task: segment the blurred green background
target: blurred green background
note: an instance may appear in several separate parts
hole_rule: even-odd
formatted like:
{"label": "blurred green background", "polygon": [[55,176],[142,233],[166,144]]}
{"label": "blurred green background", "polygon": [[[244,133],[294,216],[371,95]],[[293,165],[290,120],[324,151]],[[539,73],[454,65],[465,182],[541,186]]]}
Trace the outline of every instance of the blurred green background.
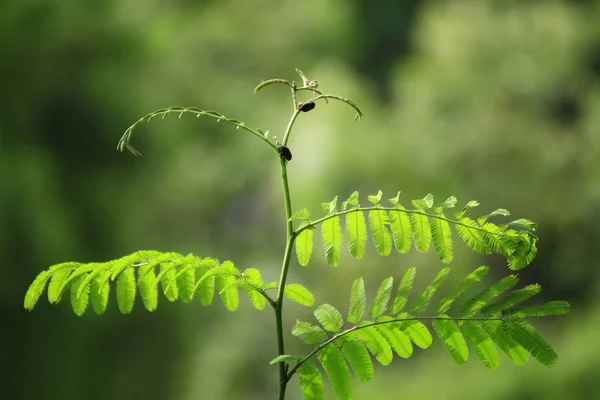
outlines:
{"label": "blurred green background", "polygon": [[[3,277],[0,283],[1,397],[7,399],[274,399],[278,368],[268,365],[276,350],[272,313],[254,311],[246,300],[238,312],[229,314],[219,302],[208,308],[161,301],[157,311],[149,314],[138,303],[132,315],[120,316],[113,301],[105,315],[74,316],[67,302],[52,307],[43,299],[31,314],[22,309],[23,295],[36,274],[49,265],[67,260],[96,261],[112,259],[139,249],[155,249],[231,259],[239,268],[259,267],[270,281],[277,277],[285,231],[277,157],[253,136],[209,119],[173,118],[144,125],[134,135],[133,143],[145,156],[138,158],[114,151],[122,131],[146,112],[174,104],[213,109],[280,136],[291,110],[287,89],[272,86],[255,96],[251,89],[262,80],[275,77],[295,79],[294,68],[299,67],[325,91],[353,98],[366,113],[363,122],[352,121],[353,111],[340,103],[319,103],[314,111],[301,115],[290,143],[294,158],[289,167],[294,209],[307,207],[319,216],[320,203],[360,190],[364,198],[382,188],[386,199],[402,189],[404,204],[431,191],[440,200],[455,194],[462,204],[474,198],[482,203],[479,214],[501,207],[540,223],[540,254],[521,275],[523,285],[538,282],[544,287],[543,298],[570,300],[575,310],[567,317],[536,322],[562,358],[552,370],[532,361],[524,367],[513,366],[504,356],[500,370],[491,372],[475,359],[457,367],[436,340],[431,349],[377,370],[373,382],[355,384],[356,399],[424,398],[429,399],[589,399],[600,389],[600,353],[594,345],[600,325],[599,267],[600,160],[600,1],[420,1],[314,0],[292,1],[26,1],[0,2],[0,249]],[[417,266],[420,288],[441,268],[434,254],[378,257],[371,246],[365,259],[358,262],[345,253],[340,268],[327,267],[319,248],[310,267],[301,269],[294,261],[289,281],[303,283],[317,293],[317,300],[346,310],[351,280],[363,274],[372,290],[384,276],[399,276],[410,266]],[[474,256],[457,242],[457,256],[452,266],[455,281],[484,262],[492,267],[494,279],[509,273],[500,258]],[[310,311],[290,303],[286,308],[288,332],[296,318],[310,318]],[[288,352],[303,353],[307,349],[288,334]],[[289,388],[289,399],[299,399],[297,383]]]}

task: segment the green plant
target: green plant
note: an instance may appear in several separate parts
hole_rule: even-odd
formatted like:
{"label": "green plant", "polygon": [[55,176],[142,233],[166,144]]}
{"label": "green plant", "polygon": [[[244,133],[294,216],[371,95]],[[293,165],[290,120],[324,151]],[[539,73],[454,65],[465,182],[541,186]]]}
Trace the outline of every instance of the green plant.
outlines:
{"label": "green plant", "polygon": [[[350,292],[350,306],[346,317],[332,305],[320,304],[313,312],[319,324],[298,321],[292,329],[292,334],[314,348],[304,356],[286,355],[282,314],[284,296],[304,306],[314,306],[315,296],[303,285],[286,283],[294,244],[299,265],[308,266],[313,250],[313,231],[320,227],[327,264],[339,266],[344,236],[341,219],[345,219],[345,231],[350,255],[361,259],[365,253],[369,230],[378,255],[387,256],[395,249],[400,253],[407,253],[413,245],[420,252],[426,252],[433,246],[441,263],[448,264],[454,259],[452,225],[466,246],[479,253],[489,254],[495,253],[505,257],[510,270],[519,270],[531,263],[537,252],[536,224],[524,218],[501,224],[492,223],[491,218],[509,216],[508,210],[500,209],[474,219],[465,215],[480,204],[471,200],[450,219],[444,214],[458,203],[454,196],[436,204],[432,194],[411,202],[412,208],[401,206],[400,193],[384,203],[381,191],[368,197],[369,207],[360,206],[358,192],[354,192],[338,207],[337,197],[323,205],[325,216],[312,220],[306,208],[292,214],[287,168],[293,157],[287,143],[299,113],[311,111],[319,100],[338,100],[354,108],[358,119],[363,114],[350,99],[321,92],[316,81],[310,81],[299,71],[303,85],[281,79],[268,80],[257,86],[255,92],[269,85],[282,84],[290,87],[293,111],[281,142],[261,130],[250,128],[240,121],[228,118],[217,112],[191,108],[171,107],[148,114],[128,128],[118,144],[118,150],[141,154],[130,145],[132,132],[143,122],[172,114],[206,116],[231,124],[256,136],[272,149],[280,164],[286,218],[287,238],[279,282],[264,283],[259,270],[251,268],[240,271],[231,261],[155,251],[140,251],[112,261],[100,263],[68,262],[52,266],[37,276],[26,293],[24,307],[31,310],[47,287],[49,303],[58,303],[68,290],[74,314],[82,315],[90,303],[95,313],[102,314],[107,306],[111,282],[116,281],[117,306],[122,313],[132,312],[137,290],[145,308],[150,312],[157,308],[159,285],[168,301],[181,300],[186,303],[197,297],[204,306],[210,305],[217,292],[227,309],[234,311],[239,305],[239,289],[244,291],[255,308],[262,311],[268,304],[274,310],[277,336],[277,356],[270,362],[279,366],[279,399],[284,399],[287,385],[292,377],[297,376],[305,399],[323,399],[323,377],[315,363],[319,362],[339,399],[352,399],[351,369],[360,380],[370,380],[374,373],[371,355],[382,365],[389,365],[395,352],[401,359],[413,355],[413,345],[425,349],[432,345],[433,339],[428,323],[454,360],[460,365],[469,358],[469,346],[488,369],[493,369],[499,366],[498,348],[517,364],[525,364],[530,355],[546,366],[554,365],[558,357],[552,348],[526,319],[533,317],[566,314],[570,305],[563,301],[552,301],[536,306],[520,307],[521,303],[541,292],[539,284],[512,290],[520,279],[515,275],[509,275],[462,302],[455,312],[450,311],[462,294],[484,278],[489,267],[481,266],[468,275],[437,304],[433,313],[425,315],[435,293],[450,273],[450,268],[444,267],[413,303],[410,309],[406,308],[415,277],[415,268],[408,268],[395,291],[393,277],[384,278],[369,308],[363,278],[355,279]],[[313,95],[308,101],[298,102],[297,94],[303,90]],[[350,324],[344,329],[344,319]]]}

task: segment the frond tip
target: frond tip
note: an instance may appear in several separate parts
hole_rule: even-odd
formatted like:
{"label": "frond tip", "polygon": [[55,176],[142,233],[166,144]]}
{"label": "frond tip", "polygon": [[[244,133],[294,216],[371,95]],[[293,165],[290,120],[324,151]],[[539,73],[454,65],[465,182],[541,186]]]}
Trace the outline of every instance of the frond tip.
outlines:
{"label": "frond tip", "polygon": [[[373,379],[374,372],[370,354],[383,366],[391,363],[395,354],[402,358],[410,358],[413,353],[413,345],[425,349],[432,345],[432,330],[455,362],[461,364],[468,361],[471,349],[487,369],[495,369],[500,365],[499,349],[518,365],[525,364],[530,355],[544,365],[552,366],[558,357],[552,347],[533,326],[525,320],[529,317],[566,314],[569,310],[569,304],[560,300],[520,309],[515,307],[518,303],[539,293],[539,286],[531,285],[519,290],[509,291],[519,280],[512,275],[502,279],[462,302],[457,308],[459,312],[452,315],[450,310],[460,295],[484,277],[489,269],[482,265],[462,280],[451,293],[440,300],[433,315],[422,316],[437,289],[443,284],[450,271],[449,267],[442,269],[422,293],[417,296],[410,313],[402,312],[412,291],[415,269],[408,269],[393,297],[393,277],[382,280],[367,317],[371,320],[365,319],[366,299],[364,280],[360,277],[354,281],[351,291],[349,312],[346,320],[351,325],[344,328],[344,317],[333,305],[325,304],[316,307],[314,314],[321,326],[301,321],[292,328],[292,333],[305,343],[316,346],[307,356],[282,355],[271,362],[295,362],[287,374],[287,379],[298,373],[301,389],[305,399],[322,399],[322,375],[310,361],[315,355],[338,397],[345,399],[352,395],[351,371],[362,381]],[[387,307],[392,299],[392,308]],[[423,323],[431,323],[431,328]]]}
{"label": "frond tip", "polygon": [[[232,311],[238,308],[239,302],[238,288],[245,290],[255,309],[262,310],[267,302],[274,304],[273,300],[267,295],[258,270],[250,268],[241,273],[230,261],[220,262],[212,257],[202,258],[191,254],[186,256],[176,253],[166,253],[155,251],[139,251],[109,262],[88,264],[72,262],[57,264],[42,272],[36,277],[26,293],[23,306],[29,310],[33,309],[47,285],[48,299],[50,303],[58,303],[65,292],[69,291],[73,311],[79,316],[84,314],[89,304],[98,315],[104,313],[108,304],[111,281],[116,281],[116,299],[120,312],[126,314],[133,310],[136,297],[140,297],[143,305],[149,311],[153,311],[157,308],[159,287],[169,301],[181,300],[187,303],[197,296],[204,306],[212,303],[216,285],[224,306]],[[315,299],[311,293],[299,285],[288,285],[295,296],[295,300],[311,306]]]}

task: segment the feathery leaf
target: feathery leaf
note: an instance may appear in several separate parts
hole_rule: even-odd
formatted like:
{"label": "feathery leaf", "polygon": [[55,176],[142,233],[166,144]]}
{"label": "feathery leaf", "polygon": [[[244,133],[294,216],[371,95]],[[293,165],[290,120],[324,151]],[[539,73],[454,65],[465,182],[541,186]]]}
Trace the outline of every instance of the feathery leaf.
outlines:
{"label": "feathery leaf", "polygon": [[127,314],[131,312],[134,304],[135,297],[136,291],[135,272],[133,268],[128,268],[118,275],[116,292],[117,294],[117,302],[119,310],[123,314]]}
{"label": "feathery leaf", "polygon": [[505,316],[520,318],[532,317],[553,316],[564,315],[569,313],[570,309],[570,304],[565,301],[550,301],[543,304],[524,308],[515,308],[504,311]]}
{"label": "feathery leaf", "polygon": [[481,280],[487,273],[489,269],[487,266],[481,266],[465,277],[463,281],[449,294],[442,299],[439,303],[436,309],[436,313],[444,313],[448,311],[456,299],[473,285]]}
{"label": "feathery leaf", "polygon": [[482,254],[492,254],[489,246],[484,238],[484,233],[478,229],[480,228],[476,222],[469,218],[464,217],[460,219],[460,224],[456,224],[456,229],[458,233],[461,238],[465,243],[469,247],[475,251]]}
{"label": "feathery leaf", "polygon": [[48,281],[51,277],[51,272],[47,270],[40,273],[34,280],[27,291],[25,296],[24,305],[26,309],[31,311],[37,302],[44,290]]}
{"label": "feathery leaf", "polygon": [[[81,275],[71,284],[70,289],[71,304],[74,312],[77,316],[83,315],[87,308],[89,301],[90,289],[90,285],[84,283],[86,277],[83,275]],[[82,288],[80,296],[77,294]],[[83,283],[86,286],[82,286]]]}
{"label": "feathery leaf", "polygon": [[349,310],[347,320],[351,323],[357,324],[363,318],[366,308],[366,294],[365,290],[364,281],[362,277],[358,277],[353,283],[351,291],[351,296]]}
{"label": "feathery leaf", "polygon": [[411,310],[411,314],[417,315],[425,311],[431,301],[433,296],[439,287],[446,279],[450,272],[450,268],[444,268],[438,273],[434,279],[425,289],[417,299]]}
{"label": "feathery leaf", "polygon": [[460,328],[466,340],[473,349],[484,365],[489,369],[496,369],[499,365],[499,355],[492,339],[488,336],[479,323],[471,320],[464,320],[459,323]]}
{"label": "feathery leaf", "polygon": [[335,216],[327,220],[322,223],[322,231],[323,243],[325,250],[327,262],[329,265],[338,266],[340,261],[340,254],[343,243],[342,238],[342,233],[339,216]]}
{"label": "feathery leaf", "polygon": [[413,213],[410,218],[414,237],[414,241],[415,247],[419,252],[427,252],[430,248],[432,237],[430,225],[429,220],[427,216],[421,214]]}
{"label": "feathery leaf", "polygon": [[316,355],[321,364],[331,384],[339,399],[352,399],[352,384],[350,372],[345,359],[337,347],[332,344],[328,344]]}
{"label": "feathery leaf", "polygon": [[323,382],[321,374],[317,368],[311,363],[307,361],[300,366],[298,370],[298,374],[301,390],[303,394],[303,400],[324,400],[323,387]]}
{"label": "feathery leaf", "polygon": [[453,254],[452,236],[450,226],[448,222],[442,218],[445,218],[444,214],[442,212],[438,215],[440,218],[431,218],[431,231],[433,242],[439,258],[443,263],[451,263],[453,259],[454,253]]}
{"label": "feathery leaf", "polygon": [[380,285],[376,296],[369,313],[370,317],[374,319],[378,318],[386,312],[389,300],[391,296],[392,289],[393,283],[393,277],[389,277],[384,279]]}
{"label": "feathery leaf", "polygon": [[154,266],[150,264],[139,267],[138,275],[141,277],[138,281],[138,286],[140,297],[145,308],[149,311],[153,311],[157,308],[158,298],[158,292],[156,276]]}
{"label": "feathery leaf", "polygon": [[516,290],[509,293],[503,298],[487,305],[482,308],[481,313],[486,316],[496,317],[500,315],[504,309],[508,309],[538,294],[541,290],[541,286],[537,284],[529,285],[521,289]]}
{"label": "feathery leaf", "polygon": [[346,230],[350,252],[353,257],[359,259],[363,257],[365,251],[367,238],[367,230],[364,215],[362,211],[357,210],[346,214]]}
{"label": "feathery leaf", "polygon": [[[298,261],[301,266],[308,266],[312,254],[313,246],[313,229],[308,228],[299,233],[295,240],[297,257],[298,257]],[[306,226],[309,222],[303,222],[300,227]]]}
{"label": "feathery leaf", "polygon": [[[390,345],[393,350],[402,358],[409,358],[413,352],[413,348],[410,337],[392,324],[381,324],[376,326],[376,329],[383,335]],[[384,316],[379,319],[379,321],[394,321],[390,316]]]}
{"label": "feathery leaf", "polygon": [[527,350],[531,355],[544,365],[549,367],[555,364],[558,359],[558,356],[552,347],[534,327],[522,321],[511,321],[510,325],[507,323],[502,325],[502,329],[521,346]]}
{"label": "feathery leaf", "polygon": [[520,279],[514,275],[510,275],[503,278],[491,286],[472,297],[463,304],[460,309],[461,318],[471,318],[487,304],[492,300],[511,288],[517,284]]}
{"label": "feathery leaf", "polygon": [[450,320],[448,316],[444,314],[440,314],[439,317],[448,319],[437,319],[433,320],[433,327],[444,346],[457,364],[462,364],[468,360],[469,353],[465,339],[463,335],[456,325],[454,321]]}
{"label": "feathery leaf", "polygon": [[333,306],[329,304],[322,304],[317,307],[314,311],[314,315],[319,322],[325,330],[332,332],[338,332],[342,328],[343,324],[343,318],[340,312]]}
{"label": "feathery leaf", "polygon": [[365,347],[360,341],[346,340],[345,337],[341,337],[337,342],[341,342],[341,350],[348,363],[354,372],[361,381],[367,381],[373,378],[374,374],[374,370],[372,362],[368,352]]}
{"label": "feathery leaf", "polygon": [[390,254],[392,247],[392,236],[388,227],[390,224],[389,218],[386,211],[381,209],[377,209],[369,211],[369,222],[373,238],[378,254],[385,256]]}
{"label": "feathery leaf", "polygon": [[484,321],[483,326],[485,331],[496,345],[517,365],[523,365],[529,360],[529,353],[505,332],[502,328],[503,322],[496,320],[491,320],[489,321]]}
{"label": "feathery leaf", "polygon": [[284,294],[290,299],[296,302],[301,305],[308,306],[312,306],[315,301],[315,297],[307,288],[302,285],[298,284],[287,284],[284,289]]}
{"label": "feathery leaf", "polygon": [[410,314],[406,313],[402,313],[397,316],[397,319],[408,319],[401,322],[398,325],[401,331],[407,334],[415,345],[423,349],[430,347],[433,341],[432,335],[425,325],[419,321],[409,318],[413,318]]}
{"label": "feathery leaf", "polygon": [[410,219],[404,211],[404,207],[398,204],[396,206],[397,210],[389,210],[390,225],[393,239],[396,250],[400,253],[403,254],[407,253],[410,249],[412,244],[412,232]]}
{"label": "feathery leaf", "polygon": [[108,284],[108,280],[110,276],[110,272],[111,271],[107,270],[95,276],[90,285],[90,289],[91,291],[90,296],[93,309],[96,314],[100,315],[104,313],[107,307],[110,290],[110,285]]}
{"label": "feathery leaf", "polygon": [[[391,363],[393,356],[390,346],[386,340],[374,326],[367,326],[367,327],[359,329],[356,332],[360,338],[380,364],[384,365],[388,365]],[[369,322],[364,322],[359,325],[364,325],[369,324]]]}
{"label": "feathery leaf", "polygon": [[319,327],[315,325],[311,324],[307,322],[299,321],[294,326],[292,329],[292,334],[297,337],[301,339],[304,343],[309,344],[321,344],[327,340],[327,336],[326,332]]}
{"label": "feathery leaf", "polygon": [[406,305],[408,298],[412,289],[415,276],[416,272],[416,268],[409,268],[404,274],[397,291],[396,297],[394,299],[391,310],[390,315],[396,315],[403,310]]}

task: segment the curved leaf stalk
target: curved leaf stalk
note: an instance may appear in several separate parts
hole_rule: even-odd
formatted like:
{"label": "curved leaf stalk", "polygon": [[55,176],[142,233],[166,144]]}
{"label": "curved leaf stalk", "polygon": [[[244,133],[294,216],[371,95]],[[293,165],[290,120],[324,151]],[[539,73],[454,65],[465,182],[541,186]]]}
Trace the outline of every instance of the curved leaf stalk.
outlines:
{"label": "curved leaf stalk", "polygon": [[223,121],[236,126],[236,129],[242,129],[251,133],[259,138],[270,146],[276,151],[279,149],[272,143],[260,129],[254,129],[249,127],[244,123],[238,120],[225,117],[224,115],[216,111],[208,110],[204,110],[194,107],[179,107],[175,106],[168,108],[157,110],[146,115],[137,121],[127,129],[118,143],[117,150],[122,151],[126,149],[138,156],[142,154],[130,145],[131,136],[135,128],[143,122],[147,122],[154,118],[159,117],[164,119],[167,115],[174,114],[179,114],[179,119],[184,114],[193,114],[197,117],[206,116],[217,120],[217,122]]}

